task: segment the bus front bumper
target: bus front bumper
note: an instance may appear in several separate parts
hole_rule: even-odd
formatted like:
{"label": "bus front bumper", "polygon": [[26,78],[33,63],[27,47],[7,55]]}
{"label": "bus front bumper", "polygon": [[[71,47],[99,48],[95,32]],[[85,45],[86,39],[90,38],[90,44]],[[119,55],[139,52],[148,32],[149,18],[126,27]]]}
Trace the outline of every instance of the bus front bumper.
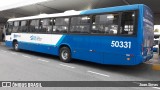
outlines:
{"label": "bus front bumper", "polygon": [[12,47],[12,42],[10,41],[5,41],[5,45],[8,47]]}

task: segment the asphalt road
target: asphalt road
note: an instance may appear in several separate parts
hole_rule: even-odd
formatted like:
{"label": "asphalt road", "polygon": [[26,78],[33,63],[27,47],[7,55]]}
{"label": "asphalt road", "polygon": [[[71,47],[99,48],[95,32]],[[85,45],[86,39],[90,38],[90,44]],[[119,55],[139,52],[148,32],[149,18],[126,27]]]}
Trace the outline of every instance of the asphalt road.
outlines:
{"label": "asphalt road", "polygon": [[[72,63],[64,63],[60,61],[58,57],[55,56],[32,52],[28,51],[24,51],[16,52],[11,49],[4,46],[5,45],[0,45],[0,81],[136,81],[134,82],[143,81],[160,81],[160,71],[158,71],[152,70],[152,65],[150,64],[146,64],[146,63],[136,66],[122,66],[104,65],[87,62],[79,60],[75,60],[74,59]],[[76,87],[60,87],[58,88],[53,88],[51,89],[58,90],[56,89],[65,90],[63,89],[72,90],[98,90],[96,89],[102,90],[106,89],[113,90],[145,90],[156,90],[160,89],[160,86],[159,88],[151,87],[117,87],[119,88],[111,87],[82,87],[84,88]],[[52,88],[31,88],[34,90],[38,89],[39,90],[49,90]],[[17,87],[13,89],[17,90]]]}

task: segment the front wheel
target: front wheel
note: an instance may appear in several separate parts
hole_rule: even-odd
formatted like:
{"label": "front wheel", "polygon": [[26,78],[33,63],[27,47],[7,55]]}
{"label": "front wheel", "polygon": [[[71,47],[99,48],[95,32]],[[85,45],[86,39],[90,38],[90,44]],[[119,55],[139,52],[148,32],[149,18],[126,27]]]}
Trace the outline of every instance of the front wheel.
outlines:
{"label": "front wheel", "polygon": [[18,42],[14,42],[13,44],[13,48],[15,51],[19,51],[19,46]]}
{"label": "front wheel", "polygon": [[69,48],[67,47],[62,47],[60,50],[59,57],[60,55],[60,60],[67,63],[71,61],[71,52]]}

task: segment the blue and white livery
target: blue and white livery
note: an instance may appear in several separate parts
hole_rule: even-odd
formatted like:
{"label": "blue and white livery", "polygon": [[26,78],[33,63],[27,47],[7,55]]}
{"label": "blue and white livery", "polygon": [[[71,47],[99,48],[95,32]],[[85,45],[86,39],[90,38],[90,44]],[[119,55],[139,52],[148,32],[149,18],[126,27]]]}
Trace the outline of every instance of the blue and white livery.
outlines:
{"label": "blue and white livery", "polygon": [[87,10],[81,11],[68,11],[63,13],[53,14],[46,14],[35,16],[26,17],[10,19],[8,21],[6,31],[6,46],[11,47],[17,51],[21,49],[27,50],[59,56],[63,62],[69,62],[73,59],[83,60],[102,64],[121,65],[137,65],[149,60],[153,57],[153,41],[154,36],[153,29],[153,15],[151,10],[146,5],[140,4],[136,4],[134,5],[130,5],[111,7],[96,9]]}

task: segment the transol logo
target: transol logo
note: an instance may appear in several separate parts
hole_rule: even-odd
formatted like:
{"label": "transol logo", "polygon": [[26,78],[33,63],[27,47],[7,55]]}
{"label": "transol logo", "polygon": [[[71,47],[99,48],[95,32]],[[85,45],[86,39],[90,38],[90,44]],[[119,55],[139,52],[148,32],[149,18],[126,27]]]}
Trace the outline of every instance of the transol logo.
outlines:
{"label": "transol logo", "polygon": [[42,41],[42,38],[41,37],[32,35],[31,37],[30,35],[30,40],[37,41]]}

